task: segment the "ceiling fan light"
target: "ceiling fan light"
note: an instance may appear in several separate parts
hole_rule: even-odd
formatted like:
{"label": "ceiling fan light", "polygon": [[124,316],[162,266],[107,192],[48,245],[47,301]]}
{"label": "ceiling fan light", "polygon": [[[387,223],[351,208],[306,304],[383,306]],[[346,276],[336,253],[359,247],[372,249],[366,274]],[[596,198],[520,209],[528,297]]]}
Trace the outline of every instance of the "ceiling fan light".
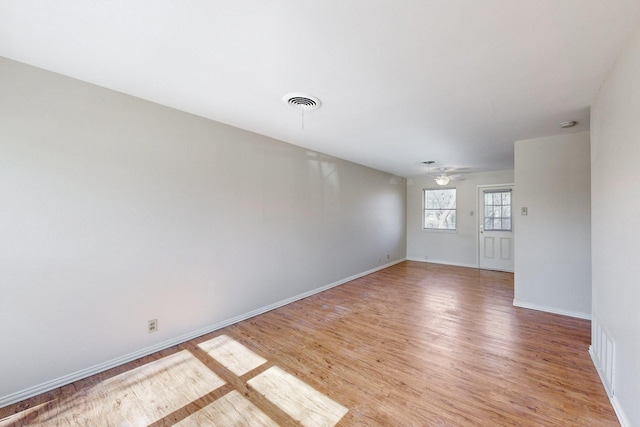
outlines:
{"label": "ceiling fan light", "polygon": [[437,184],[441,186],[447,185],[450,181],[450,178],[445,175],[440,175],[442,176],[439,176],[434,179],[436,183]]}

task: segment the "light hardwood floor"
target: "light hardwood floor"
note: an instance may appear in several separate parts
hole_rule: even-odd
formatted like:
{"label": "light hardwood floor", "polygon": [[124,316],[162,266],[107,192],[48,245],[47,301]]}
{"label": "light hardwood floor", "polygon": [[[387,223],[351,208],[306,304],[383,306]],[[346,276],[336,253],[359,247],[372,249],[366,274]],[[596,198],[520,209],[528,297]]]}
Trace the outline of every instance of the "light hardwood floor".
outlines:
{"label": "light hardwood floor", "polygon": [[0,426],[17,425],[125,425],[178,425],[433,426],[499,426],[520,425],[543,426],[615,426],[619,425],[588,354],[590,325],[588,321],[513,307],[513,274],[412,262],[405,262],[147,357],[0,410]]}

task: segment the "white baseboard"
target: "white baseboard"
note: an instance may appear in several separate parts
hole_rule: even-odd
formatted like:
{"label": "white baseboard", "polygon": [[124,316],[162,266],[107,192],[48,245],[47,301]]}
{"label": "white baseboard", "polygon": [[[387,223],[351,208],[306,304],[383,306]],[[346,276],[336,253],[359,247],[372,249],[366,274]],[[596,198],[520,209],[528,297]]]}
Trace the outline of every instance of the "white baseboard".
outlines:
{"label": "white baseboard", "polygon": [[610,399],[610,400],[620,423],[622,427],[632,427],[632,426],[621,407],[619,400],[615,396]]}
{"label": "white baseboard", "polygon": [[513,304],[514,306],[524,308],[556,314],[582,319],[591,320],[591,313],[586,313],[567,310],[554,307],[545,306],[518,301],[514,299]]}
{"label": "white baseboard", "polygon": [[618,399],[617,398],[614,391],[608,389],[606,385],[606,381],[603,372],[599,362],[595,354],[592,346],[589,346],[589,352],[590,356],[602,383],[605,390],[609,398],[615,413],[622,427],[631,427],[631,424],[625,414]]}
{"label": "white baseboard", "polygon": [[434,264],[443,265],[454,266],[472,268],[478,268],[478,265],[471,264],[457,263],[444,261],[432,260],[428,260],[416,258],[408,258],[405,260],[409,261],[413,261]]}
{"label": "white baseboard", "polygon": [[277,302],[220,322],[160,343],[75,372],[5,396],[0,397],[0,408],[10,405],[82,379],[165,349],[253,317],[324,291],[405,261],[407,259],[403,258],[398,260],[312,290]]}

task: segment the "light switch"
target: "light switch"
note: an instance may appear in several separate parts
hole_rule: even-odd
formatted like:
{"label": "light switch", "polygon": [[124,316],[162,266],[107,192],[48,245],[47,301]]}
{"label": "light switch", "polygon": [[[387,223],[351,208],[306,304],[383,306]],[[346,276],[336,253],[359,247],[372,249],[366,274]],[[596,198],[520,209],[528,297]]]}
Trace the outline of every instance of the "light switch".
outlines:
{"label": "light switch", "polygon": [[524,216],[528,215],[528,207],[521,207],[521,215]]}

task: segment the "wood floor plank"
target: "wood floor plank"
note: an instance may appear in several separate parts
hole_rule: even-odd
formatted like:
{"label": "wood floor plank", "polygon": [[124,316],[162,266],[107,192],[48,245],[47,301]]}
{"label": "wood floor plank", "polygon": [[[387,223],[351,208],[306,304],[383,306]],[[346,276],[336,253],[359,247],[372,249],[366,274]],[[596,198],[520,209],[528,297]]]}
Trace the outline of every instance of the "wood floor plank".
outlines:
{"label": "wood floor plank", "polygon": [[[202,361],[208,356],[196,346],[224,334],[269,362],[239,377],[213,360],[205,365],[227,382],[224,394],[233,389],[280,425],[298,425],[295,421],[254,391],[246,383],[276,366],[348,409],[337,426],[464,426],[469,425],[534,426],[618,426],[617,420],[588,354],[590,321],[513,307],[513,274],[413,262],[404,262],[391,267],[196,339],[184,344],[0,410],[0,420],[13,414],[23,417],[19,424],[5,418],[0,425],[28,425],[35,414],[57,422],[70,411],[80,417],[65,425],[77,425],[83,414],[101,403],[87,400],[113,399],[116,394],[111,392],[98,396],[92,389],[151,361],[159,360],[188,349]],[[172,413],[182,421],[222,396],[213,391],[211,401],[187,405]],[[182,388],[181,381],[176,381],[168,387]],[[170,425],[169,418],[161,425]]]}

